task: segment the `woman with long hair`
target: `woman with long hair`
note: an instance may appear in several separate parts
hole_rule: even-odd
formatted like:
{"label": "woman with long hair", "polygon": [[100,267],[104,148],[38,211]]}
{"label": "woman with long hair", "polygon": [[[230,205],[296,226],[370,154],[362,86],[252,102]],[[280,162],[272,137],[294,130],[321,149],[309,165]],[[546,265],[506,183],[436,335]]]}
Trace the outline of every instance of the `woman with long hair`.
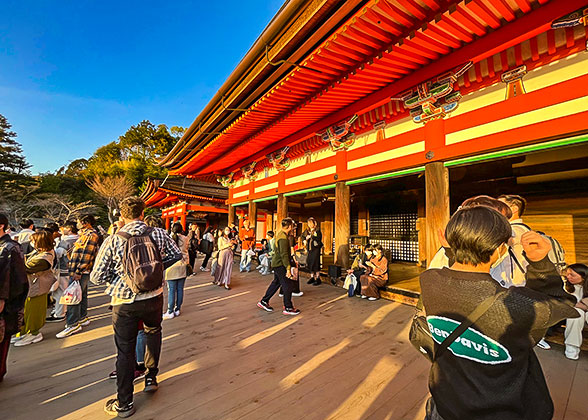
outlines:
{"label": "woman with long hair", "polygon": [[321,285],[320,274],[320,269],[321,271],[320,262],[321,253],[323,246],[322,237],[322,233],[316,219],[310,217],[307,221],[307,229],[302,234],[302,241],[308,253],[307,258],[307,266],[311,276],[307,284],[312,284],[316,286]]}
{"label": "woman with long hair", "polygon": [[168,288],[168,305],[167,312],[163,314],[163,319],[171,319],[180,315],[180,309],[183,302],[184,287],[186,278],[188,273],[187,269],[189,260],[188,251],[189,242],[187,236],[185,236],[183,227],[180,222],[173,223],[171,236],[178,246],[182,254],[182,260],[178,261],[165,271],[165,278]]}
{"label": "woman with long hair", "polygon": [[577,301],[575,308],[581,316],[578,318],[570,318],[566,320],[565,337],[565,356],[569,359],[576,360],[579,358],[582,341],[582,331],[588,320],[588,286],[585,281],[588,280],[588,266],[580,263],[568,265],[566,272],[565,290],[575,296]]}
{"label": "woman with long hair", "polygon": [[14,343],[17,347],[31,344],[39,342],[44,339],[40,329],[45,325],[47,305],[47,296],[52,286],[56,280],[52,270],[55,260],[54,242],[52,233],[46,230],[41,230],[30,235],[30,241],[33,248],[32,252],[26,255],[25,262],[29,285],[29,290],[24,309],[24,323],[19,336],[15,338]]}
{"label": "woman with long hair", "polygon": [[234,239],[232,241],[229,237],[231,231],[229,227],[225,227],[219,236],[218,241],[218,253],[217,267],[214,276],[214,283],[225,288],[225,289],[230,290],[230,283],[232,272],[234,259],[233,255],[232,246],[236,243]]}
{"label": "woman with long hair", "polygon": [[380,297],[379,288],[385,286],[388,280],[388,261],[384,254],[384,248],[379,244],[373,247],[375,254],[370,261],[366,261],[365,265],[372,270],[368,273],[364,274],[360,277],[362,296],[362,298],[366,298],[371,301],[377,300]]}

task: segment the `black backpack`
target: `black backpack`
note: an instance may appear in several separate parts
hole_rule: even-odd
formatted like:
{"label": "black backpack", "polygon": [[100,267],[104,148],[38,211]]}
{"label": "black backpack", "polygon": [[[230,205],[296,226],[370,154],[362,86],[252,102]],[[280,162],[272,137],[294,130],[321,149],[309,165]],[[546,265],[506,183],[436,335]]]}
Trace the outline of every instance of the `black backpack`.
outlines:
{"label": "black backpack", "polygon": [[163,285],[164,271],[164,267],[161,255],[157,245],[151,236],[153,229],[149,227],[140,235],[132,235],[126,232],[119,232],[116,234],[125,241],[122,260],[124,271],[124,280],[126,285],[136,294],[143,293],[159,289]]}

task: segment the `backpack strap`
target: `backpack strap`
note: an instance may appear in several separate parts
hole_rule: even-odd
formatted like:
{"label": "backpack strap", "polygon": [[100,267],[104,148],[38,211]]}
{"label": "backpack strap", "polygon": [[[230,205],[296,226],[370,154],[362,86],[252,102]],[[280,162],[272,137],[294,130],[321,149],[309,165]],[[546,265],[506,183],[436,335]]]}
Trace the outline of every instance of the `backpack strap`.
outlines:
{"label": "backpack strap", "polygon": [[441,356],[450,345],[470,327],[485,313],[487,312],[494,303],[504,292],[502,291],[487,298],[471,313],[467,317],[437,348],[434,355],[434,360]]}
{"label": "backpack strap", "polygon": [[121,231],[119,231],[115,234],[118,236],[122,238],[125,242],[129,240],[132,236],[130,233]]}
{"label": "backpack strap", "polygon": [[519,261],[518,260],[511,247],[509,245],[508,250],[508,252],[511,259],[512,260],[514,261],[517,266],[523,274],[526,274],[526,272]]}
{"label": "backpack strap", "polygon": [[[118,230],[120,231],[116,232],[116,234],[124,240],[127,241],[133,236],[135,236],[127,232]],[[142,234],[143,235],[151,235],[154,229],[151,227],[147,226],[145,230]]]}

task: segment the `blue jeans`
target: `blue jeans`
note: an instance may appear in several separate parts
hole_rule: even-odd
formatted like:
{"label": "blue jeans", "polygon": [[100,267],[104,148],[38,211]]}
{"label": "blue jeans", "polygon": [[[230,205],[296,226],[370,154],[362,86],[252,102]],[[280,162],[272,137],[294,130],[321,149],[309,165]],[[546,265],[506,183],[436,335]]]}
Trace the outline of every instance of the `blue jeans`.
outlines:
{"label": "blue jeans", "polygon": [[138,333],[137,337],[136,350],[136,362],[139,363],[144,363],[145,355],[145,347],[146,349],[145,340],[145,333],[142,329]]}
{"label": "blue jeans", "polygon": [[249,272],[251,268],[252,258],[252,257],[248,255],[249,251],[250,250],[242,250],[241,255],[240,267],[240,271],[245,271]]}
{"label": "blue jeans", "polygon": [[[89,274],[83,274],[79,280],[82,291],[82,295],[81,302],[76,305],[68,305],[67,308],[66,321],[66,325],[70,327],[76,325],[83,319],[87,317],[88,311],[88,284],[90,276]],[[70,276],[69,283],[70,284],[74,281]]]}
{"label": "blue jeans", "polygon": [[184,286],[185,282],[185,278],[181,279],[173,280],[167,280],[168,290],[168,312],[172,312],[180,309],[183,302]]}

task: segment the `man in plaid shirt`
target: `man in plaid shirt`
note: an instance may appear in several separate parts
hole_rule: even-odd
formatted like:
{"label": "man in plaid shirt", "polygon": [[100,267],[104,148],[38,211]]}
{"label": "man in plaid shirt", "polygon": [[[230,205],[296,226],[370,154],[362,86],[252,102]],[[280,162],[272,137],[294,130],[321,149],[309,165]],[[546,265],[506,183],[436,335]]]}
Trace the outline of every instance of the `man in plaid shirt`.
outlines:
{"label": "man in plaid shirt", "polygon": [[98,246],[99,236],[93,227],[95,224],[95,218],[91,215],[83,215],[78,219],[77,224],[79,237],[71,249],[68,268],[70,285],[74,281],[79,281],[82,291],[82,295],[81,302],[76,305],[69,305],[67,309],[65,329],[56,335],[57,338],[64,338],[81,331],[83,326],[87,326],[90,322],[87,316],[88,304],[88,283],[92,269],[98,250]]}
{"label": "man in plaid shirt", "polygon": [[[126,241],[122,236],[116,234],[108,237],[100,248],[90,280],[95,284],[109,284],[105,292],[111,296],[115,342],[117,349],[116,369],[117,373],[117,398],[107,401],[105,410],[108,414],[121,417],[131,416],[135,411],[133,403],[133,383],[135,371],[135,351],[139,322],[142,320],[146,346],[145,365],[147,369],[144,392],[155,392],[158,386],[156,379],[161,348],[162,337],[161,328],[163,305],[163,278],[161,287],[153,291],[136,294],[126,285],[124,278],[123,253]],[[129,197],[121,202],[120,207],[121,217],[125,224],[120,230],[134,236],[144,234],[148,227],[143,221],[144,202],[138,197]],[[152,228],[150,235],[159,251],[165,268],[182,259],[181,251],[166,231],[160,228]]]}

